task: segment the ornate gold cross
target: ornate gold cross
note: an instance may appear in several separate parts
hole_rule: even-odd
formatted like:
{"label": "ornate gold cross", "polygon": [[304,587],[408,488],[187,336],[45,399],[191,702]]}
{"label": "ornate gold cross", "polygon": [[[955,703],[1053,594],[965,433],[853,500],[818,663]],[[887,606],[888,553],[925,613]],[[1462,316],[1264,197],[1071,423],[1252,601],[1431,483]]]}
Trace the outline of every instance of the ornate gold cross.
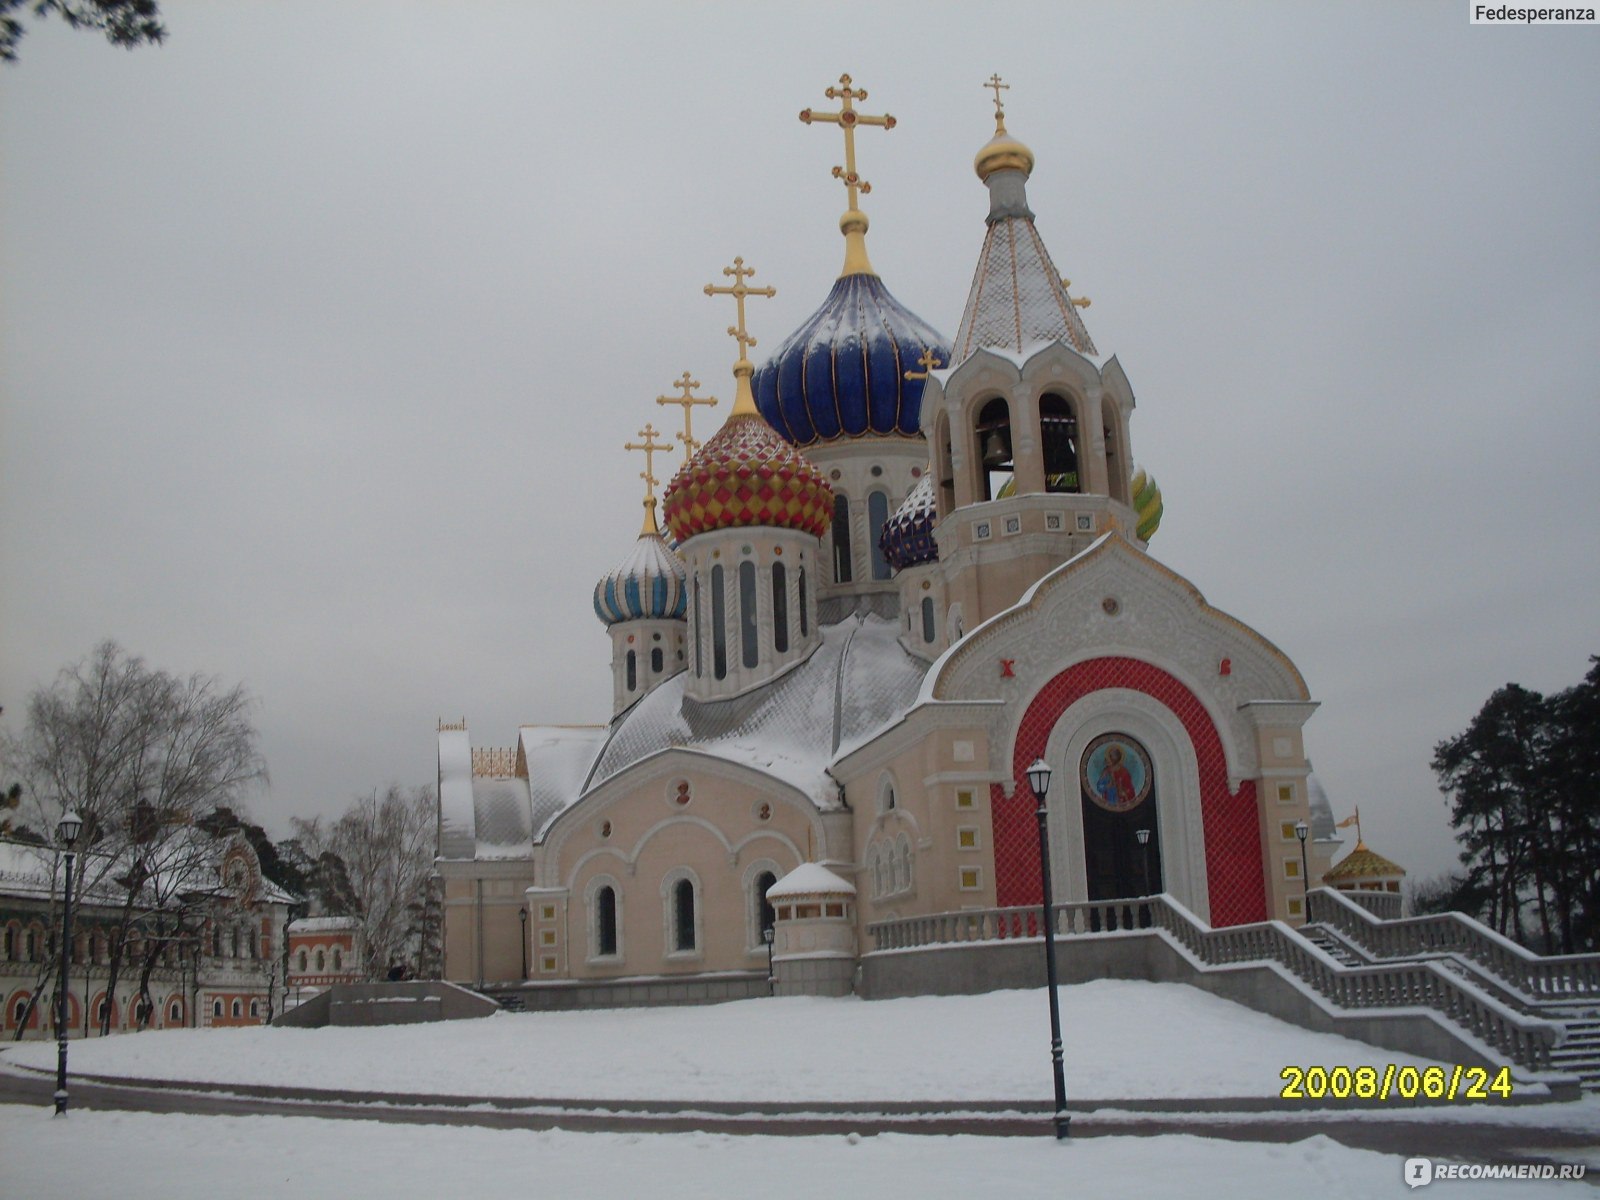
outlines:
{"label": "ornate gold cross", "polygon": [[848,190],[850,210],[858,209],[858,193],[871,193],[871,184],[859,177],[855,157],[854,133],[857,125],[866,125],[892,129],[897,123],[896,118],[888,114],[874,116],[861,113],[854,109],[853,102],[866,99],[868,94],[865,89],[853,89],[850,75],[845,74],[840,77],[840,87],[827,87],[825,94],[828,98],[841,100],[841,110],[833,113],[818,113],[809,108],[800,111],[799,119],[808,125],[816,121],[838,124],[844,132],[845,144],[845,165],[832,168],[832,175],[844,182]]}
{"label": "ornate gold cross", "polygon": [[654,490],[659,481],[653,474],[653,456],[655,452],[673,450],[672,442],[659,442],[655,440],[658,434],[652,424],[648,423],[638,434],[644,441],[638,443],[625,443],[624,449],[630,451],[643,451],[646,458],[646,467],[639,477],[646,482],[646,495],[644,505],[652,517],[656,501]]}
{"label": "ornate gold cross", "polygon": [[1010,86],[1001,82],[1001,78],[996,72],[982,86],[993,90],[997,122],[1003,121],[1003,101],[1000,95],[1001,90],[1010,90]]}
{"label": "ornate gold cross", "polygon": [[744,268],[742,257],[735,257],[732,266],[723,268],[723,275],[735,278],[733,286],[720,287],[710,284],[705,285],[704,291],[707,296],[733,295],[737,302],[737,325],[728,327],[728,334],[736,338],[740,346],[740,359],[735,368],[736,373],[741,365],[749,368],[747,349],[757,344],[756,339],[746,332],[745,299],[748,294],[772,298],[777,293],[773,287],[751,288],[743,281],[755,274],[754,268]]}
{"label": "ornate gold cross", "polygon": [[941,367],[936,352],[930,347],[926,347],[917,361],[923,370],[919,372],[907,370],[903,374],[905,379],[927,379],[934,369]]}
{"label": "ornate gold cross", "polygon": [[655,401],[659,405],[677,405],[683,409],[683,430],[678,440],[684,452],[685,460],[691,458],[702,443],[692,436],[691,428],[692,408],[696,406],[715,406],[719,402],[715,396],[700,398],[692,396],[693,391],[700,386],[700,381],[692,379],[689,371],[685,370],[681,378],[673,384],[682,391],[681,396],[658,396]]}

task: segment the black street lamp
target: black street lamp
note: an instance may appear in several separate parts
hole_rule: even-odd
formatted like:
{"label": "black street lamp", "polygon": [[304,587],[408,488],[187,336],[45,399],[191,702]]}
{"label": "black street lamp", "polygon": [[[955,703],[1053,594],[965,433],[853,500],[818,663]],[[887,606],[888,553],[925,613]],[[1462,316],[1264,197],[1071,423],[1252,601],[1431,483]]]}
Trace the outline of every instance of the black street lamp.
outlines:
{"label": "black street lamp", "polygon": [[767,949],[768,967],[767,975],[769,986],[769,996],[775,994],[775,985],[773,969],[773,950],[775,938],[775,929],[773,925],[767,923],[762,930],[762,937]]}
{"label": "black street lamp", "polygon": [[527,929],[529,916],[528,909],[525,904],[519,911],[519,915],[521,926],[521,955],[522,977],[525,981],[529,977],[528,964],[528,933]]}
{"label": "black street lamp", "polygon": [[72,918],[71,907],[73,848],[84,824],[75,810],[68,809],[58,823],[56,833],[64,852],[64,873],[60,975],[57,1001],[58,1065],[54,1105],[55,1115],[65,1115],[68,1105],[67,1083],[69,995],[69,970]]}
{"label": "black street lamp", "polygon": [[1136,839],[1141,848],[1141,868],[1143,883],[1143,892],[1147,897],[1150,893],[1149,855],[1148,846],[1152,831],[1148,828],[1141,828],[1135,831]]}
{"label": "black street lamp", "polygon": [[1037,800],[1036,812],[1040,850],[1043,925],[1051,1032],[1051,1049],[1055,1096],[1054,1126],[1056,1139],[1068,1138],[1070,1117],[1067,1112],[1058,995],[1058,975],[1054,950],[1052,889],[1048,840],[1046,799],[1053,769],[1040,757],[1027,768],[1028,780]]}
{"label": "black street lamp", "polygon": [[1302,917],[1303,923],[1309,921],[1309,877],[1306,846],[1309,829],[1307,822],[1303,819],[1296,822],[1293,828],[1300,845],[1302,862],[1303,908]]}

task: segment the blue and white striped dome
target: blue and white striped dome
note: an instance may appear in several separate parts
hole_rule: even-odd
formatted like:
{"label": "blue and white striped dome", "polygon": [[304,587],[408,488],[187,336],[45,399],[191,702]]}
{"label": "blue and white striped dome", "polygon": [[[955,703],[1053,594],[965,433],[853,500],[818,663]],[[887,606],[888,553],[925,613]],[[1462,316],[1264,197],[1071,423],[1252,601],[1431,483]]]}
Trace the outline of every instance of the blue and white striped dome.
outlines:
{"label": "blue and white striped dome", "polygon": [[931,348],[940,366],[949,364],[948,340],[898,302],[875,274],[857,273],[840,276],[823,305],[756,370],[751,384],[761,416],[789,442],[799,447],[846,437],[918,434],[923,379],[905,379],[906,371],[920,372],[919,358]]}
{"label": "blue and white striped dome", "polygon": [[624,621],[642,619],[683,619],[686,611],[686,573],[683,563],[666,545],[661,535],[648,529],[640,535],[632,552],[624,562],[597,582],[594,593],[594,608],[598,618],[608,626]]}
{"label": "blue and white striped dome", "polygon": [[924,563],[937,561],[938,551],[933,533],[936,505],[931,471],[926,471],[896,511],[885,523],[880,538],[880,546],[886,559],[896,571]]}

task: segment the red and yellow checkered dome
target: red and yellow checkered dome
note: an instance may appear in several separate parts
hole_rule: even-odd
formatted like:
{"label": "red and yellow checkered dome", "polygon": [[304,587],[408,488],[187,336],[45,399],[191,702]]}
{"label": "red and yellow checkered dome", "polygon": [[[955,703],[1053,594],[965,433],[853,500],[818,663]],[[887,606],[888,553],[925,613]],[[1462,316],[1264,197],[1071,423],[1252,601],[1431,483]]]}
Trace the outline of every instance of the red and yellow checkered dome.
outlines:
{"label": "red and yellow checkered dome", "polygon": [[831,522],[832,490],[820,471],[779,436],[758,413],[734,411],[725,424],[677,473],[665,491],[664,516],[679,546],[695,535],[718,529],[763,526],[795,529],[821,537]]}

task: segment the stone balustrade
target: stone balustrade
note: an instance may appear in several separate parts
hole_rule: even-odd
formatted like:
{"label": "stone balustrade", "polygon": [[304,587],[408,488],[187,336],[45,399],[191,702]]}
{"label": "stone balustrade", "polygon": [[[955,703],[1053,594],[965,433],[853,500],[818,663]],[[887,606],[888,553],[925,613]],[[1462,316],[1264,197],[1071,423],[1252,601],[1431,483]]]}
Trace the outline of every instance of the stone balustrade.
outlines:
{"label": "stone balustrade", "polygon": [[[1415,1007],[1434,1011],[1510,1060],[1535,1070],[1550,1069],[1550,1051],[1560,1036],[1555,1024],[1522,1014],[1470,982],[1456,978],[1432,961],[1400,962],[1362,967],[1345,967],[1281,921],[1212,929],[1168,895],[1130,900],[1057,903],[1052,910],[1056,937],[1166,933],[1206,968],[1248,963],[1277,962],[1333,1006],[1346,1010]],[[866,929],[876,952],[954,944],[1042,937],[1039,907],[964,910],[872,923]]]}
{"label": "stone balustrade", "polygon": [[1311,922],[1329,926],[1376,959],[1405,958],[1428,954],[1454,954],[1476,963],[1526,997],[1536,1001],[1600,998],[1600,954],[1542,956],[1527,950],[1466,915],[1455,912],[1391,920],[1378,919],[1337,891],[1319,888],[1309,894],[1308,914]]}

